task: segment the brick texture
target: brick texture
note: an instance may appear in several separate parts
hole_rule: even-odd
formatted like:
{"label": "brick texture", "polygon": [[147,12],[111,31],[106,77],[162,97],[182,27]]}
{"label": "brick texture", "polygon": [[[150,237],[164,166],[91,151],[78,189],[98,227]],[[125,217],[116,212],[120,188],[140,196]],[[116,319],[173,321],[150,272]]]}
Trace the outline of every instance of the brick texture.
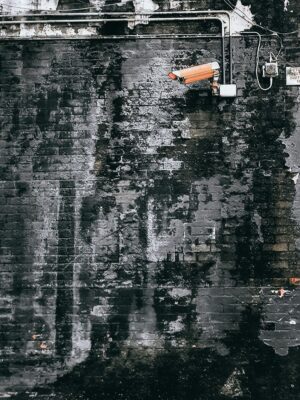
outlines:
{"label": "brick texture", "polygon": [[[288,282],[291,277],[299,277],[299,231],[300,215],[299,182],[299,88],[285,86],[285,65],[300,65],[299,40],[295,34],[283,38],[284,47],[280,60],[280,74],[270,92],[259,91],[255,78],[256,37],[233,37],[233,75],[239,91],[236,99],[212,98],[206,83],[185,87],[166,78],[171,69],[220,59],[221,44],[219,39],[177,39],[82,41],[1,42],[0,226],[0,370],[0,396],[13,396],[17,399],[70,399],[219,400],[231,398],[297,400],[299,392],[300,291]],[[262,1],[245,1],[272,29],[284,30],[295,25],[300,7],[292,0],[286,13],[282,1],[269,1],[268,19]],[[270,49],[275,53],[280,41],[274,36],[264,36],[261,59],[267,59]],[[140,32],[159,32],[157,25],[135,28]],[[202,8],[229,8],[211,0]],[[166,29],[174,33],[180,24],[175,23]]]}

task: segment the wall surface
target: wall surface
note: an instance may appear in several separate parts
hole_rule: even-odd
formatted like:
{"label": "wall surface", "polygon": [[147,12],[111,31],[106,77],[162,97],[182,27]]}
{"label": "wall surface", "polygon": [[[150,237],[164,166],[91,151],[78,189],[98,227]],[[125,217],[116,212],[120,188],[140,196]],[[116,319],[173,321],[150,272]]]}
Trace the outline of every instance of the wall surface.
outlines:
{"label": "wall surface", "polygon": [[2,13],[15,15],[18,14],[25,14],[31,11],[45,11],[56,10],[59,2],[59,0],[1,0],[0,3]]}
{"label": "wall surface", "polygon": [[[238,88],[237,99],[211,97],[207,82],[186,87],[168,79],[167,73],[172,69],[213,61],[221,61],[221,42],[219,38],[175,39],[32,41],[4,41],[0,43],[1,130],[0,137],[0,397],[22,400],[33,398],[40,400],[128,400],[224,400],[234,398],[249,400],[298,399],[300,388],[300,290],[289,278],[299,278],[300,172],[300,134],[299,88],[285,85],[285,66],[300,66],[299,38],[297,34],[282,35],[283,48],[279,58],[280,74],[269,92],[258,89],[255,77],[256,36],[234,36],[233,41],[233,76]],[[296,0],[246,1],[242,5],[250,6],[256,22],[280,32],[295,31],[299,19],[300,7]],[[216,31],[214,26],[193,23],[175,22],[171,24],[140,26],[133,31],[123,24],[100,27],[101,34]],[[156,2],[160,9],[231,9],[222,1]],[[266,33],[262,40],[261,60],[267,60],[270,52],[279,52],[279,37]],[[60,7],[73,6],[80,2],[60,2]]]}

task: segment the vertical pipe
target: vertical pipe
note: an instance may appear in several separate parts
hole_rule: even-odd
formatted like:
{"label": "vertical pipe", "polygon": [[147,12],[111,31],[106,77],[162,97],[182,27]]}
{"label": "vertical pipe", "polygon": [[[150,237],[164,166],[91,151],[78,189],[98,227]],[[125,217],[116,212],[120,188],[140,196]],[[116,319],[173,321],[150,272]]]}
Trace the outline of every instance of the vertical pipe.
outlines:
{"label": "vertical pipe", "polygon": [[233,58],[232,51],[232,44],[231,27],[231,16],[229,16],[229,81],[230,79],[229,83],[232,84],[233,79],[232,62],[232,56]]}
{"label": "vertical pipe", "polygon": [[222,66],[223,80],[223,84],[226,84],[226,68],[225,51],[225,31],[223,22],[221,20],[222,28]]}

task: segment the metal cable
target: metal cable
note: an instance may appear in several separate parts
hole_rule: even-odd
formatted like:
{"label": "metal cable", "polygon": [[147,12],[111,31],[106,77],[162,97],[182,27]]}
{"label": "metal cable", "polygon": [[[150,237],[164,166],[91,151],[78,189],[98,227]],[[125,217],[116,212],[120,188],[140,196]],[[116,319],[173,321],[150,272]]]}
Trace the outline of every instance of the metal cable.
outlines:
{"label": "metal cable", "polygon": [[[273,34],[280,35],[287,35],[299,33],[300,31],[298,30],[293,31],[289,32],[278,32],[266,27],[255,23],[240,9],[232,4],[230,0],[224,0],[225,4],[227,4],[233,11],[247,22],[254,24],[252,25],[258,27],[266,31],[272,32]],[[237,13],[237,9],[242,15],[243,13],[243,16]]]}
{"label": "metal cable", "polygon": [[270,85],[266,88],[263,87],[260,82],[258,74],[259,58],[260,51],[261,45],[261,36],[258,32],[254,31],[252,32],[242,32],[243,34],[247,34],[251,35],[253,34],[258,36],[258,43],[256,55],[256,66],[255,71],[257,83],[260,89],[264,91],[267,91],[271,89],[273,83],[273,79],[272,77],[268,78],[270,79]]}

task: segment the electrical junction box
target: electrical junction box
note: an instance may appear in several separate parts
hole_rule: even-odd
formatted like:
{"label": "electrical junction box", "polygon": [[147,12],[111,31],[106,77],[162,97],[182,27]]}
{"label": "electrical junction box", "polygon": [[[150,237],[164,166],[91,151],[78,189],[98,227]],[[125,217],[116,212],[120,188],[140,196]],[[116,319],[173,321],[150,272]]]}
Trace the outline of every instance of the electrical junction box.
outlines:
{"label": "electrical junction box", "polygon": [[278,63],[276,62],[266,62],[264,66],[263,67],[263,77],[273,78],[278,76]]}
{"label": "electrical junction box", "polygon": [[219,96],[222,97],[236,97],[237,95],[237,89],[236,84],[220,84],[219,89]]}

